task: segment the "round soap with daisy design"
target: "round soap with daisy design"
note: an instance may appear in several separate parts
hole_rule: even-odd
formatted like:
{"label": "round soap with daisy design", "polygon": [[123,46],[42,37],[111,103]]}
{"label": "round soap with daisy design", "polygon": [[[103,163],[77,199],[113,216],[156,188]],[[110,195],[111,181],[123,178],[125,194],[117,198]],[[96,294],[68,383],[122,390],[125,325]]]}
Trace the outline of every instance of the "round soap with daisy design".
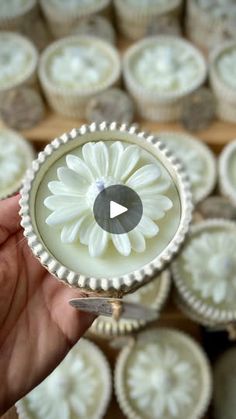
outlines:
{"label": "round soap with daisy design", "polygon": [[[184,239],[190,223],[192,206],[188,182],[181,166],[155,137],[138,131],[136,127],[103,123],[98,125],[83,126],[57,138],[39,154],[25,180],[21,193],[21,211],[24,233],[33,252],[45,267],[58,278],[71,285],[95,293],[100,293],[110,296],[120,296],[139,287],[155,276],[173,258]],[[104,215],[103,223],[98,223],[95,212],[96,202],[102,193],[109,201],[110,191],[118,190],[117,195],[112,195],[113,204],[126,208],[125,213],[114,217],[114,223],[122,227],[113,233],[107,226],[113,221],[102,202],[100,208],[100,218]],[[142,203],[137,209],[133,194]],[[133,222],[133,214],[139,211],[136,223]]]}

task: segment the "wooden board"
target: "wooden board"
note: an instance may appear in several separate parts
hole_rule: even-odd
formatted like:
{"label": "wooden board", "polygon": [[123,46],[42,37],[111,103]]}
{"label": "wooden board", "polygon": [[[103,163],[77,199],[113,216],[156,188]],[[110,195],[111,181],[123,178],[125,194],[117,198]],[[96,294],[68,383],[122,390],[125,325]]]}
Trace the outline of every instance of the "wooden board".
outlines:
{"label": "wooden board", "polygon": [[[86,121],[62,117],[49,110],[44,120],[34,128],[22,132],[25,137],[37,146],[41,147],[63,133],[81,126],[81,124],[86,123]],[[220,152],[224,145],[236,138],[236,124],[229,124],[218,121],[214,121],[206,130],[195,135],[208,144],[216,154]],[[152,132],[171,131],[186,132],[180,123],[156,123],[144,120],[137,120],[136,122],[140,124],[140,128]]]}

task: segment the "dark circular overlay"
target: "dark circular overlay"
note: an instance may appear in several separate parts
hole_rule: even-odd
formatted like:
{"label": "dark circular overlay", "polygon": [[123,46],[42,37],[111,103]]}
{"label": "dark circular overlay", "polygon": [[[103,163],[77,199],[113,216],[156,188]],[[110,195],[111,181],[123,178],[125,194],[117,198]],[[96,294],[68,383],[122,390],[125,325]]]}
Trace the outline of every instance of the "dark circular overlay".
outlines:
{"label": "dark circular overlay", "polygon": [[[99,194],[95,200],[94,204],[93,209],[94,216],[96,221],[102,229],[110,233],[115,234],[122,234],[127,233],[132,230],[137,226],[141,219],[143,212],[143,207],[142,202],[138,194],[132,189],[126,186],[120,185],[114,185],[103,189]],[[127,208],[127,211],[113,218],[110,217],[110,209],[111,201],[112,201]]]}

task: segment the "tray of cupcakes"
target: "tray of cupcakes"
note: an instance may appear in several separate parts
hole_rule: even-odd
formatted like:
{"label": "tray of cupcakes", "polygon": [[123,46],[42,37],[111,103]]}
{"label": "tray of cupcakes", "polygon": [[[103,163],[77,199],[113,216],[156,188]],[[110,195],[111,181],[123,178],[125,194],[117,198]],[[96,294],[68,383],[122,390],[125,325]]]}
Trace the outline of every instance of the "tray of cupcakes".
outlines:
{"label": "tray of cupcakes", "polygon": [[[6,199],[20,191],[21,223],[27,243],[33,254],[58,282],[83,292],[83,297],[67,301],[74,309],[94,313],[97,317],[86,334],[75,346],[64,360],[45,380],[16,404],[6,417],[23,419],[108,418],[152,419],[232,419],[234,410],[236,355],[236,118],[236,3],[232,0],[66,0],[1,0],[0,11],[0,200]],[[118,203],[126,212],[114,217],[110,212],[109,202]]]}

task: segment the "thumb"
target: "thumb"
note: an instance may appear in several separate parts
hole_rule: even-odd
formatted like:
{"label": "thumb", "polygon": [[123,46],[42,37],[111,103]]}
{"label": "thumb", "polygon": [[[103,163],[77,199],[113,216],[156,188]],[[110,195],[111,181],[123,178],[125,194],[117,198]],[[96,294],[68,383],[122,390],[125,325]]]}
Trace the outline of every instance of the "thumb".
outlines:
{"label": "thumb", "polygon": [[11,235],[15,233],[20,229],[19,202],[19,194],[13,197],[0,201],[0,245]]}

